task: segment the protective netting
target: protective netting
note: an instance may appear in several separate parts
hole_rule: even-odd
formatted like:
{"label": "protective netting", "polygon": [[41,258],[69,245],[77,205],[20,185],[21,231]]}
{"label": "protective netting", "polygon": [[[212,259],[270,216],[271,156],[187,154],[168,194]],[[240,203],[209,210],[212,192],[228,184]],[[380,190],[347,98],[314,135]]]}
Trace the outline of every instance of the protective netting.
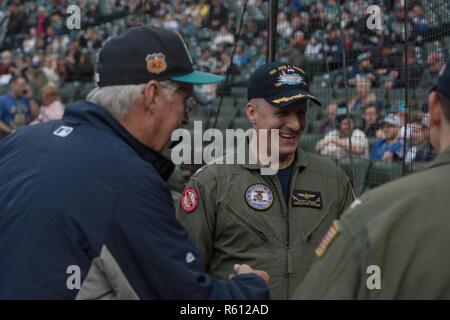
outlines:
{"label": "protective netting", "polygon": [[310,105],[308,112],[308,127],[300,142],[304,149],[328,156],[342,166],[352,180],[357,194],[421,168],[434,158],[435,153],[429,142],[428,113],[427,103],[428,93],[450,53],[450,2],[437,0],[407,1],[324,0],[320,1],[280,1],[277,24],[277,59],[303,67],[312,79],[311,90],[325,105],[321,108]]}

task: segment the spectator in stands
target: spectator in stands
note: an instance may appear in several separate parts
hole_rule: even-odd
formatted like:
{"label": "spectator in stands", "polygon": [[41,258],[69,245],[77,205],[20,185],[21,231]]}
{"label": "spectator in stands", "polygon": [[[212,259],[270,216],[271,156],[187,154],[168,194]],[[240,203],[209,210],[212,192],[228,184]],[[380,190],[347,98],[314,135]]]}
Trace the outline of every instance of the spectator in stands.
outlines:
{"label": "spectator in stands", "polygon": [[402,140],[398,138],[398,136],[401,124],[399,117],[393,114],[390,114],[384,118],[382,122],[382,129],[384,133],[385,138],[377,140],[372,147],[370,154],[370,160],[383,160],[391,162],[397,160],[403,159],[403,145]]}
{"label": "spectator in stands", "polygon": [[228,26],[222,25],[220,28],[218,35],[214,38],[213,43],[213,48],[215,48],[219,45],[228,45],[232,46],[234,43],[234,39],[235,41],[233,34],[230,33],[227,27]]}
{"label": "spectator in stands", "polygon": [[427,67],[424,72],[420,81],[419,86],[420,87],[426,89],[430,89],[433,85],[435,81],[438,77],[439,73],[443,66],[443,58],[441,53],[435,52],[433,52],[428,55],[427,60]]}
{"label": "spectator in stands", "polygon": [[[354,118],[351,114],[347,117],[344,108],[339,108],[338,114],[336,117],[338,124],[338,128],[330,132],[316,144],[316,151],[323,155],[338,158],[342,158],[349,157],[351,151],[355,157],[367,158],[368,154],[368,142],[364,133],[355,127]],[[349,140],[351,140],[351,149],[350,144]]]}
{"label": "spectator in stands", "polygon": [[379,55],[376,55],[374,61],[374,68],[376,73],[378,77],[386,77],[392,69],[398,68],[399,65],[401,65],[401,57],[398,50],[390,40],[389,37],[386,36],[381,39],[382,43],[378,49]]}
{"label": "spectator in stands", "polygon": [[33,99],[31,90],[26,79],[20,75],[12,79],[11,84],[10,91],[0,97],[0,135],[4,136],[10,134],[15,130],[23,127],[30,123],[38,114],[39,110],[37,104]]}
{"label": "spectator in stands", "polygon": [[35,27],[31,27],[29,30],[29,33],[25,40],[23,42],[23,50],[25,53],[29,53],[33,52],[37,43],[37,31]]}
{"label": "spectator in stands", "polygon": [[185,37],[195,37],[197,33],[197,29],[191,21],[190,21],[188,16],[184,15],[182,15],[181,17],[180,15],[179,32]]}
{"label": "spectator in stands", "polygon": [[47,12],[45,8],[45,7],[42,6],[38,8],[37,27],[36,25],[38,37],[39,36],[44,36],[47,28],[50,23],[50,21],[47,16]]}
{"label": "spectator in stands", "polygon": [[339,8],[337,2],[336,4],[336,0],[329,0],[325,3],[327,3],[324,8],[325,17],[327,20],[328,21],[335,21],[339,14]]}
{"label": "spectator in stands", "polygon": [[53,120],[58,120],[62,118],[64,111],[64,105],[61,103],[59,93],[55,86],[51,84],[46,84],[42,89],[42,95],[43,103],[39,111],[39,114],[37,120],[40,123],[47,122]]}
{"label": "spectator in stands", "polygon": [[426,31],[428,23],[428,22],[424,15],[422,6],[419,2],[415,2],[412,6],[411,10],[409,13],[411,21],[413,26],[413,30],[414,34],[422,34]]}
{"label": "spectator in stands", "polygon": [[51,83],[55,86],[58,87],[60,83],[60,79],[58,73],[57,74],[58,63],[58,59],[56,55],[53,55],[46,58],[45,57],[44,65],[42,70],[47,78],[47,82]]}
{"label": "spectator in stands", "polygon": [[318,60],[323,59],[323,48],[322,43],[318,42],[316,37],[312,36],[305,49],[305,55],[308,60]]}
{"label": "spectator in stands", "polygon": [[[357,59],[357,66],[351,71],[347,74],[348,84],[352,86],[356,86],[358,78],[363,78],[368,81],[370,81],[371,86],[375,86],[377,82],[377,78],[371,63],[371,52],[365,52],[367,53],[360,54]],[[343,87],[343,83],[341,82],[340,86]]]}
{"label": "spectator in stands", "polygon": [[336,115],[337,103],[333,101],[332,101],[328,104],[327,109],[327,117],[326,122],[325,122],[321,125],[319,129],[319,133],[324,136],[328,134],[330,132],[336,129]]}
{"label": "spectator in stands", "polygon": [[351,99],[350,106],[350,111],[357,114],[361,113],[362,106],[367,104],[376,102],[376,97],[372,90],[372,87],[370,79],[366,77],[360,77],[356,79],[356,95]]}
{"label": "spectator in stands", "polygon": [[13,60],[13,57],[11,52],[9,51],[3,51],[1,55],[0,72],[0,76],[2,75],[9,74],[13,73],[13,71],[16,66]]}
{"label": "spectator in stands", "polygon": [[408,116],[406,103],[403,101],[399,101],[401,102],[394,103],[391,108],[390,113],[392,113],[399,117],[401,126],[399,132],[399,139],[403,139],[405,132],[405,124],[406,126],[407,138],[410,139],[411,135],[411,129],[410,124],[408,120]]}
{"label": "spectator in stands", "polygon": [[365,134],[367,138],[381,138],[381,125],[379,117],[379,114],[376,103],[370,103],[362,107],[362,127],[361,129]]}
{"label": "spectator in stands", "polygon": [[409,142],[405,159],[406,162],[409,163],[413,161],[429,161],[433,160],[436,156],[436,152],[430,142],[429,137],[429,129],[426,121],[424,121],[417,115],[412,117],[411,122],[411,138]]}
{"label": "spectator in stands", "polygon": [[218,62],[216,58],[213,56],[211,51],[209,48],[205,48],[202,52],[202,53],[199,59],[197,59],[197,67],[198,67],[200,71],[209,72],[213,71],[211,70],[216,70]]}
{"label": "spectator in stands", "polygon": [[10,47],[15,48],[20,47],[21,43],[19,43],[18,36],[25,32],[25,28],[26,26],[25,22],[27,21],[27,15],[20,3],[20,0],[13,0],[9,7],[9,22],[7,25],[7,31],[6,35],[10,36]]}
{"label": "spectator in stands", "polygon": [[76,72],[75,76],[76,80],[84,82],[91,82],[93,81],[94,73],[94,67],[92,63],[91,64],[91,59],[89,54],[87,50],[83,49],[78,58],[76,61],[76,65],[75,68]]}
{"label": "spectator in stands", "polygon": [[280,37],[286,39],[290,39],[292,36],[293,30],[290,22],[287,17],[285,12],[279,12],[278,14],[277,27],[277,32]]}
{"label": "spectator in stands", "polygon": [[[417,63],[414,51],[408,50],[407,53],[403,54],[402,63],[394,70],[390,71],[390,79],[385,83],[385,87],[389,89],[396,88],[405,87],[406,83],[408,86],[408,88],[416,88],[421,78],[423,72],[423,68]],[[408,72],[405,71],[405,69],[408,68]],[[408,77],[408,83],[407,80],[407,75]],[[406,68],[405,67],[405,62],[406,64]]]}
{"label": "spectator in stands", "polygon": [[43,65],[39,58],[35,57],[34,57],[32,62],[31,67],[26,70],[25,74],[27,78],[30,82],[30,86],[32,87],[32,91],[35,92],[39,89],[37,88],[42,88],[44,85],[48,83],[48,80],[46,75],[43,70]]}
{"label": "spectator in stands", "polygon": [[305,49],[308,43],[303,32],[301,31],[298,31],[294,32],[293,37],[290,41],[290,53],[291,63],[294,65],[303,65],[304,61],[304,55]]}
{"label": "spectator in stands", "polygon": [[227,51],[223,51],[220,55],[220,57],[219,62],[214,70],[212,70],[213,73],[218,74],[224,75],[227,71],[229,67],[230,69],[230,74],[239,74],[239,68],[233,63],[231,63],[231,56]]}
{"label": "spectator in stands", "polygon": [[241,43],[237,45],[235,54],[233,58],[233,62],[236,66],[240,68],[249,64],[251,59],[251,54],[249,53],[245,44]]}
{"label": "spectator in stands", "polygon": [[179,28],[179,23],[177,19],[171,14],[167,14],[164,18],[163,27],[170,30],[175,31],[177,31]]}
{"label": "spectator in stands", "polygon": [[87,48],[90,50],[95,50],[100,49],[102,45],[102,41],[98,36],[94,28],[88,28],[85,36],[87,43]]}
{"label": "spectator in stands", "polygon": [[338,31],[339,29],[337,25],[328,24],[327,29],[328,33],[328,37],[326,40],[326,44],[324,50],[326,57],[327,62],[330,64],[330,69],[333,70],[342,67],[342,45],[343,47],[342,39],[338,35]]}
{"label": "spectator in stands", "polygon": [[206,3],[206,0],[190,0],[190,5],[186,8],[185,13],[186,16],[189,16],[193,18],[200,17],[201,19],[208,16],[209,12],[209,4]]}
{"label": "spectator in stands", "polygon": [[245,40],[246,43],[252,43],[254,40],[258,35],[259,31],[258,27],[256,23],[253,19],[250,19],[243,27],[244,33],[243,31],[243,36],[241,39]]}
{"label": "spectator in stands", "polygon": [[217,30],[222,26],[228,23],[229,15],[228,9],[223,5],[221,0],[212,0],[209,12],[208,26],[213,30]]}

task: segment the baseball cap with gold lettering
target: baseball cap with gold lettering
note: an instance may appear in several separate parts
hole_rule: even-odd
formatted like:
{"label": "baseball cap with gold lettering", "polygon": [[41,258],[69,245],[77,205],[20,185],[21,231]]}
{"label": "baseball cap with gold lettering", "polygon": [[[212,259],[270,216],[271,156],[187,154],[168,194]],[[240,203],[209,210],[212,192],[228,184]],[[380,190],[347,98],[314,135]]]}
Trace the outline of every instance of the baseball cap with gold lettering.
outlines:
{"label": "baseball cap with gold lettering", "polygon": [[308,99],[312,101],[317,105],[322,106],[321,102],[316,97],[309,93],[309,82],[305,73],[301,68],[288,64],[276,62],[271,62],[263,65],[256,70],[250,78],[249,83],[247,96],[248,100],[255,98],[264,98],[270,104],[276,107],[285,108],[294,103],[299,101]]}
{"label": "baseball cap with gold lettering", "polygon": [[144,84],[151,80],[172,80],[178,82],[197,84],[204,84],[215,83],[223,81],[225,77],[204,72],[194,71],[193,62],[186,45],[181,36],[173,31],[151,26],[139,26],[130,28],[122,35],[112,38],[106,42],[99,55],[96,73],[96,82],[99,87],[121,85]]}

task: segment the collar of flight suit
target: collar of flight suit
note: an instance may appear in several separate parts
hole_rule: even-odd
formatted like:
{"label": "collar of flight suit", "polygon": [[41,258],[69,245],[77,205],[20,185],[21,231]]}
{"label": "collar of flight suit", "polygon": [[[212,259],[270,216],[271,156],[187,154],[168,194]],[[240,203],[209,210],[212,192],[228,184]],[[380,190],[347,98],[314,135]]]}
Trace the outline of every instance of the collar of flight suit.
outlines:
{"label": "collar of flight suit", "polygon": [[[301,167],[306,168],[309,164],[309,160],[307,154],[298,146],[296,151],[296,155],[292,164],[294,169],[298,167]],[[258,170],[262,168],[260,164],[256,162],[252,154],[250,153],[249,144],[247,141],[244,146],[241,147],[245,150],[245,155],[248,155],[249,160],[252,160],[248,162],[250,163],[240,164],[241,167],[252,170]],[[238,150],[240,149],[242,148],[238,148]]]}
{"label": "collar of flight suit", "polygon": [[430,162],[431,163],[427,166],[426,167],[427,169],[430,168],[436,167],[441,165],[450,164],[450,147],[448,147],[448,148],[439,154],[434,161]]}

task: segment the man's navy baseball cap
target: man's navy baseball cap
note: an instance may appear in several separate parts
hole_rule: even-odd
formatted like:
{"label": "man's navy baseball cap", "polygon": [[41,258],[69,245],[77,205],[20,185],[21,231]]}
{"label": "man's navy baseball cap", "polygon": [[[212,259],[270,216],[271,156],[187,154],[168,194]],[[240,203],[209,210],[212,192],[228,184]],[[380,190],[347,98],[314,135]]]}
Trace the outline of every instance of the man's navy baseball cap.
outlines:
{"label": "man's navy baseball cap", "polygon": [[436,84],[431,88],[430,92],[435,90],[437,91],[448,99],[450,100],[450,59],[442,68],[439,74],[439,78],[437,80]]}
{"label": "man's navy baseball cap", "polygon": [[309,86],[307,77],[305,73],[301,68],[287,64],[276,62],[271,62],[263,65],[254,72],[250,78],[249,83],[247,96],[248,100],[255,98],[264,98],[270,104],[276,107],[284,108],[296,102],[307,99],[311,100],[317,105],[322,106],[321,102],[314,96],[309,93]]}
{"label": "man's navy baseball cap", "polygon": [[100,51],[96,73],[96,81],[98,86],[102,87],[106,86],[123,85],[144,84],[151,80],[172,80],[178,82],[197,84],[204,84],[215,83],[223,81],[224,77],[208,73],[193,70],[193,62],[186,45],[182,38],[176,33],[166,29],[149,26],[130,27],[123,35],[110,39]]}

